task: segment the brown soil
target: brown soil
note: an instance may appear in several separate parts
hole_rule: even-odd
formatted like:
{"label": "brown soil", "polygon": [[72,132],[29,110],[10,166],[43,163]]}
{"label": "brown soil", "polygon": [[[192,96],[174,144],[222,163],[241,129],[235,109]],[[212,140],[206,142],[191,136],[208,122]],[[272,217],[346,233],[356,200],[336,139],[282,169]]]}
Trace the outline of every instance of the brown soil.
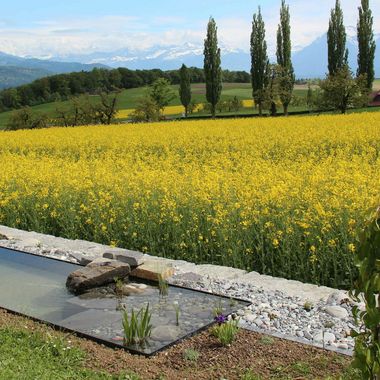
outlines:
{"label": "brown soil", "polygon": [[[251,332],[240,330],[236,340],[230,347],[223,347],[218,344],[217,340],[206,331],[182,342],[177,345],[150,358],[130,354],[123,350],[115,350],[85,339],[72,336],[68,337],[67,333],[55,331],[43,324],[37,323],[29,319],[11,314],[0,309],[0,328],[7,326],[41,332],[47,335],[63,336],[71,340],[71,344],[81,348],[88,354],[84,366],[96,370],[104,370],[113,374],[118,374],[127,371],[133,371],[143,379],[192,380],[227,379],[240,379],[248,369],[263,379],[313,379],[338,378],[350,364],[350,358],[312,347]],[[199,357],[197,361],[186,360],[183,353],[190,348],[198,351]]]}

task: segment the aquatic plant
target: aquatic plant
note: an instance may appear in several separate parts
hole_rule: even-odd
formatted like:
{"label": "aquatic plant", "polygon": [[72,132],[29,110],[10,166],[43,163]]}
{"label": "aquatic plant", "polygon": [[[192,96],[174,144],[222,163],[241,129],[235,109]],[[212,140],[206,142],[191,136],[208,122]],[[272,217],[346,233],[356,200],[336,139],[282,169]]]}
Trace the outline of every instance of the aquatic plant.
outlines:
{"label": "aquatic plant", "polygon": [[121,296],[122,294],[122,289],[124,284],[122,280],[118,277],[116,277],[114,278],[115,286],[115,292],[117,296]]}
{"label": "aquatic plant", "polygon": [[174,306],[176,318],[176,325],[179,326],[180,309],[180,307],[178,303],[175,303]]}
{"label": "aquatic plant", "polygon": [[124,343],[127,345],[135,344],[144,345],[147,340],[151,334],[152,326],[150,322],[151,320],[151,313],[149,309],[149,302],[146,307],[147,308],[142,308],[136,313],[132,307],[130,316],[126,308],[124,308],[123,313],[123,319],[122,319],[124,334]]}
{"label": "aquatic plant", "polygon": [[218,299],[217,303],[215,303],[215,305],[213,309],[212,313],[214,317],[217,317],[223,314],[223,308],[221,299]]}
{"label": "aquatic plant", "polygon": [[167,297],[169,292],[169,285],[167,281],[165,280],[161,274],[159,274],[158,277],[158,281],[159,295],[164,298],[165,297]]}

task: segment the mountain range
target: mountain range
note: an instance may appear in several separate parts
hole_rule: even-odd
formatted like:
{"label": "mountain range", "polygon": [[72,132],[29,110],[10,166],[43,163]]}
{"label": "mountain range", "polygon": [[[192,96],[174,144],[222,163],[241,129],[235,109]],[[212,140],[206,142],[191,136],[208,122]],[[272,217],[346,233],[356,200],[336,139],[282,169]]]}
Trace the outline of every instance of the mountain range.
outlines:
{"label": "mountain range", "polygon": [[[188,66],[203,67],[203,46],[199,46],[192,44],[185,44],[180,46],[173,46],[165,47],[157,46],[145,51],[132,50],[124,49],[111,52],[100,52],[83,55],[76,55],[61,57],[55,57],[56,60],[68,61],[72,60],[84,63],[102,63],[114,68],[119,67],[126,67],[130,69],[148,69],[159,68],[163,70],[169,70],[178,69],[183,63]],[[314,40],[309,46],[301,48],[294,52],[292,58],[295,71],[297,78],[320,78],[324,77],[327,71],[327,33]],[[222,65],[224,69],[249,71],[251,58],[249,53],[241,49],[231,49],[223,46],[221,47],[222,59]],[[356,30],[349,28],[347,35],[347,47],[349,51],[349,64],[352,70],[356,73],[357,65],[357,58],[358,50],[356,36]],[[376,43],[378,47],[376,51],[375,66],[377,77],[380,77],[380,35],[376,35]],[[275,57],[271,56],[271,61],[275,62]]]}
{"label": "mountain range", "polygon": [[39,78],[51,75],[76,71],[91,71],[94,67],[110,68],[107,66],[99,63],[93,64],[70,62],[66,62],[33,58],[24,58],[0,52],[0,88],[5,88],[17,86],[27,83]]}
{"label": "mountain range", "polygon": [[[56,56],[45,59],[18,57],[0,52],[0,88],[16,86],[44,76],[75,71],[89,71],[95,67],[108,68],[126,67],[133,70],[138,69],[151,69],[158,68],[164,70],[178,69],[184,63],[188,66],[203,67],[203,46],[188,43],[180,46],[156,46],[144,51],[139,50],[123,49],[107,52],[96,52],[91,54]],[[305,47],[293,52],[293,64],[297,78],[323,78],[327,70],[327,35],[324,34]],[[221,46],[223,69],[250,71],[250,54],[242,49],[233,49]],[[351,68],[355,73],[357,66],[357,54],[358,50],[355,32],[354,28],[348,29],[347,46],[349,53],[349,63]],[[375,61],[376,76],[380,78],[380,35],[376,35],[376,41],[377,47]],[[276,61],[274,57],[270,57],[272,61]]]}

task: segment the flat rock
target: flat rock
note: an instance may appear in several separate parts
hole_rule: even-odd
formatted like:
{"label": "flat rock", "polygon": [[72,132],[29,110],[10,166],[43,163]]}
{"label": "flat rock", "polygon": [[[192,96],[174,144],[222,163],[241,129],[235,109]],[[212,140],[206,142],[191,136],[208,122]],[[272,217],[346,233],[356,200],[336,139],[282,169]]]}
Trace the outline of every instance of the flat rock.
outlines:
{"label": "flat rock", "polygon": [[140,252],[128,250],[117,248],[109,248],[103,253],[103,257],[106,258],[120,261],[128,264],[132,267],[136,267],[144,263],[144,254]]}
{"label": "flat rock", "polygon": [[176,281],[193,282],[198,282],[202,281],[203,278],[204,277],[199,274],[192,272],[186,272],[188,273],[184,273],[176,275],[175,274],[175,279]]}
{"label": "flat rock", "polygon": [[347,318],[349,314],[348,313],[346,309],[340,306],[329,306],[325,308],[325,312],[331,316],[337,318],[343,319]]}
{"label": "flat rock", "polygon": [[192,272],[202,276],[207,276],[212,279],[235,280],[241,277],[247,273],[245,270],[238,269],[234,268],[208,264],[200,264],[202,265],[197,265],[192,268],[191,271]]}
{"label": "flat rock", "polygon": [[72,299],[67,300],[67,302],[73,305],[79,306],[86,309],[109,310],[116,310],[116,309],[118,305],[118,300],[115,298],[100,298],[102,297],[94,298],[87,298],[87,293],[85,293],[82,299],[82,296],[76,297],[70,298]]}
{"label": "flat rock", "polygon": [[95,257],[92,257],[80,252],[69,252],[68,255],[75,260],[81,265],[87,265],[95,259]]}
{"label": "flat rock", "polygon": [[73,315],[59,322],[61,325],[67,328],[74,329],[80,331],[89,332],[92,330],[100,327],[109,326],[120,323],[120,327],[122,328],[122,313],[115,311],[104,311],[96,309],[91,309]]}
{"label": "flat rock", "polygon": [[163,326],[158,326],[152,329],[151,335],[150,338],[155,341],[173,341],[179,338],[181,331],[179,327],[174,325],[165,325]]}
{"label": "flat rock", "polygon": [[41,244],[40,240],[33,238],[26,238],[21,241],[21,244],[25,247],[36,247],[40,245]]}
{"label": "flat rock", "polygon": [[96,260],[86,266],[75,271],[70,274],[67,279],[66,285],[69,290],[75,294],[80,294],[90,289],[108,284],[113,282],[115,277],[123,279],[129,275],[130,271],[130,267],[127,263],[111,260],[105,261],[104,258],[102,262]]}
{"label": "flat rock", "polygon": [[131,271],[131,276],[147,280],[154,281],[158,281],[160,275],[164,280],[174,275],[174,268],[170,265],[161,260],[149,259],[151,260],[146,260],[143,264],[136,268]]}

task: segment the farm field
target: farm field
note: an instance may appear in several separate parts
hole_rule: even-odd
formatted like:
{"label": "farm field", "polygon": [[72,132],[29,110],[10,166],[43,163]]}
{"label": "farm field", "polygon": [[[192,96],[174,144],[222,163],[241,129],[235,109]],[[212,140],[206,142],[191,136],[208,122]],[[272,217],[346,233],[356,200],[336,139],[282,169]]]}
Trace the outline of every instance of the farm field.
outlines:
{"label": "farm field", "polygon": [[72,238],[79,238],[139,250],[157,255],[196,262],[229,265],[272,275],[336,287],[348,287],[355,275],[352,257],[357,245],[356,233],[369,207],[378,200],[380,184],[380,113],[363,113],[343,116],[329,115],[291,118],[172,122],[155,124],[125,125],[64,128],[0,133],[0,224]]}
{"label": "farm field", "polygon": [[[138,99],[144,96],[146,88],[137,88],[135,89],[129,89],[121,91],[119,97],[119,102],[118,106],[121,111],[118,118],[123,119],[127,117],[133,110],[136,106]],[[252,100],[252,89],[250,83],[226,83],[224,85],[221,100],[225,100],[230,99],[236,96],[241,100]],[[61,102],[57,102],[47,103],[31,107],[33,110],[47,114],[53,118],[56,117],[56,111],[57,107],[63,107],[69,103],[68,101],[63,101]],[[170,104],[169,108],[166,112],[166,115],[181,115],[183,111],[178,94],[178,85],[174,86],[171,86],[176,96],[176,97]],[[192,98],[197,104],[206,103],[205,88],[205,84],[192,84]],[[12,111],[0,113],[0,129],[4,129],[12,112]],[[306,96],[307,89],[306,89],[299,85],[299,89],[296,85],[295,94],[299,96]],[[252,109],[250,101],[247,107],[245,103],[244,113],[250,112],[257,113],[257,111]],[[89,97],[95,102],[98,97],[96,96]]]}

